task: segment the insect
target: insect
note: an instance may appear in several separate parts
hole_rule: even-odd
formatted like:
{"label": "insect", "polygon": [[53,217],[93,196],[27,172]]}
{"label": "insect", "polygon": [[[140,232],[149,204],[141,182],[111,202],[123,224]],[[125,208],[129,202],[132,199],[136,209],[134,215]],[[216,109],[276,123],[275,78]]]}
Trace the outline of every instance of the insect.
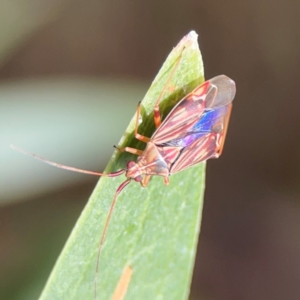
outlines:
{"label": "insect", "polygon": [[90,171],[71,167],[56,163],[43,158],[13,146],[12,148],[41,160],[46,163],[64,169],[82,173],[100,176],[114,177],[119,176],[125,173],[126,179],[117,189],[110,207],[99,244],[96,267],[95,286],[95,300],[97,297],[97,276],[99,268],[100,256],[110,220],[119,194],[132,180],[140,183],[142,187],[146,187],[151,177],[157,175],[163,177],[164,183],[169,184],[169,176],[212,158],[217,158],[221,155],[224,145],[232,106],[232,102],[235,96],[235,82],[228,77],[224,75],[217,76],[205,82],[196,88],[177,103],[163,121],[162,119],[159,106],[164,91],[169,83],[179,64],[181,57],[180,55],[154,107],[154,121],[156,129],[151,137],[147,137],[138,133],[139,122],[140,118],[141,104],[139,103],[137,108],[134,135],[137,139],[147,144],[144,151],[130,147],[118,148],[121,152],[128,152],[138,156],[137,160],[128,162],[126,168],[110,173],[103,173]]}

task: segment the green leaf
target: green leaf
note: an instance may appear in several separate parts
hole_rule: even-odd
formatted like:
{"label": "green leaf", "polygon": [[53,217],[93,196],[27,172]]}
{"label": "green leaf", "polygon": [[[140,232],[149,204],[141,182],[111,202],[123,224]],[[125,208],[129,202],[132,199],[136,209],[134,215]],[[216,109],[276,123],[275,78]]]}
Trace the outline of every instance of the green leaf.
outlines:
{"label": "green leaf", "polygon": [[[99,300],[111,299],[124,268],[129,265],[134,271],[125,298],[131,300],[150,299],[187,299],[188,297],[200,225],[204,190],[205,164],[201,164],[171,176],[169,186],[164,185],[162,176],[154,176],[147,187],[143,188],[133,181],[120,194],[110,223],[101,256],[99,268],[97,291]],[[98,246],[106,218],[116,189],[125,179],[124,175],[114,178],[101,178],[72,232],[48,280],[40,299],[69,299],[94,299],[94,279]],[[153,106],[180,56],[182,54],[179,64],[163,96],[161,108],[165,115],[183,96],[204,81],[203,66],[195,32],[190,32],[172,51],[152,84],[142,103],[142,122],[139,128],[139,133],[150,137],[154,130],[153,113]],[[106,172],[123,168],[128,160],[137,159],[134,156],[116,151],[108,165]],[[135,140],[133,134],[135,120],[133,117],[119,144],[141,149],[146,145]]]}

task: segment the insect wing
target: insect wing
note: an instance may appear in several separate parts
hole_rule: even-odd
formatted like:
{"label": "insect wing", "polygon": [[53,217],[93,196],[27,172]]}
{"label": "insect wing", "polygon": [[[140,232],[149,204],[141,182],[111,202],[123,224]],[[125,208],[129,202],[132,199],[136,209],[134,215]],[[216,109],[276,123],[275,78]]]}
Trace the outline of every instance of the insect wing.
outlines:
{"label": "insect wing", "polygon": [[231,79],[225,75],[219,75],[209,80],[210,84],[213,86],[217,87],[217,93],[215,97],[213,98],[206,98],[206,108],[215,108],[227,105],[232,102],[235,96],[236,92],[235,82]]}
{"label": "insect wing", "polygon": [[206,82],[200,86],[193,91],[180,101],[178,103],[171,111],[153,135],[152,138],[155,144],[163,144],[169,141],[183,137],[185,132],[187,132],[194,122],[198,120],[205,108],[205,96],[207,92],[209,86],[208,82]]}
{"label": "insect wing", "polygon": [[177,159],[172,165],[170,172],[172,174],[183,170],[194,165],[206,160],[210,158],[216,158],[220,156],[224,145],[229,120],[232,106],[230,103],[229,105],[225,106],[215,109],[216,113],[213,115],[217,117],[212,120],[213,124],[210,128],[211,128],[211,133],[203,134],[202,137],[194,139],[193,142],[183,149]]}
{"label": "insect wing", "polygon": [[181,100],[171,111],[157,130],[152,137],[153,142],[157,145],[162,145],[176,146],[173,141],[177,141],[183,139],[193,128],[200,120],[205,110],[217,108],[231,103],[235,94],[235,82],[223,74],[205,82]]}

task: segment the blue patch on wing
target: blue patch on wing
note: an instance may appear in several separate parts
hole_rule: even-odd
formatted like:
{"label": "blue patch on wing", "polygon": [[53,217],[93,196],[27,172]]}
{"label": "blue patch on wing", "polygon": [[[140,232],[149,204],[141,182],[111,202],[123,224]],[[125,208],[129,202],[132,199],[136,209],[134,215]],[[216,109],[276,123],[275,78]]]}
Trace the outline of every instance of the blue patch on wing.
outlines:
{"label": "blue patch on wing", "polygon": [[193,143],[196,140],[212,132],[212,127],[216,124],[218,119],[223,116],[227,114],[228,110],[228,106],[222,106],[224,107],[219,107],[215,109],[208,109],[204,111],[201,117],[198,121],[186,134],[183,138],[175,140],[173,140],[167,143],[167,145],[178,147],[186,147]]}
{"label": "blue patch on wing", "polygon": [[178,139],[169,141],[169,142],[164,144],[164,145],[169,146],[182,147],[186,147],[193,143],[196,140],[212,132],[212,127],[216,124],[218,119],[226,115],[228,111],[228,105],[220,107],[219,107],[215,109],[208,109],[204,111],[201,117],[198,121],[186,134],[183,138]]}
{"label": "blue patch on wing", "polygon": [[210,133],[212,128],[216,122],[216,120],[223,116],[227,114],[228,108],[228,106],[222,106],[224,107],[219,107],[215,109],[211,109],[207,110],[204,111],[201,117],[198,121],[189,131],[189,133],[201,133],[203,134]]}

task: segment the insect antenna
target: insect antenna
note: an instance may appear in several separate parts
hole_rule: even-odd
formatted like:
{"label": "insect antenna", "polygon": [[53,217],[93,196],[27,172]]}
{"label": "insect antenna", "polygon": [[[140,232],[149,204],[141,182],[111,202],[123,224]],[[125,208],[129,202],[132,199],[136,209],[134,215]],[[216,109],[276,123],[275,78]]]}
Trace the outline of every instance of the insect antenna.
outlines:
{"label": "insect antenna", "polygon": [[97,299],[97,287],[98,275],[100,259],[101,252],[102,248],[106,235],[109,223],[115,206],[117,198],[121,191],[131,182],[131,178],[129,178],[120,185],[116,191],[112,202],[110,208],[109,212],[107,216],[102,234],[99,244],[97,258],[95,276],[94,281],[94,285],[95,299]]}
{"label": "insect antenna", "polygon": [[182,47],[181,51],[173,68],[173,69],[170,74],[166,81],[166,82],[157,99],[154,106],[154,121],[157,129],[159,127],[162,121],[159,107],[160,102],[165,92],[167,87],[171,81],[177,69],[182,58],[183,50],[184,52],[185,47]]}
{"label": "insect antenna", "polygon": [[[76,168],[57,163],[44,158],[32,153],[31,153],[13,145],[9,146],[15,150],[22,153],[30,156],[43,162],[56,167],[67,170],[75,172],[81,173],[98,176],[116,177],[126,172],[126,169],[122,169],[118,171],[109,173],[95,172],[83,169]],[[131,182],[131,179],[129,178],[122,183],[117,189],[116,191],[107,216],[101,238],[99,242],[97,258],[95,276],[94,280],[95,288],[95,299],[97,299],[97,290],[98,272],[99,268],[100,256],[102,248],[106,235],[108,227],[118,196],[123,189]]]}
{"label": "insect antenna", "polygon": [[56,167],[59,168],[75,172],[87,174],[91,175],[100,176],[114,177],[118,176],[122,174],[126,171],[126,169],[122,169],[118,171],[110,173],[104,173],[91,171],[74,167],[68,166],[54,162],[39,156],[35,154],[31,153],[13,145],[10,146],[10,147],[15,150],[22,153],[33,157],[45,163]]}
{"label": "insect antenna", "polygon": [[160,93],[155,105],[157,105],[160,101],[161,100],[163,95],[165,92],[166,88],[169,84],[171,80],[176,72],[180,62],[182,58],[182,56],[183,52],[185,48],[184,46],[181,50],[181,51],[173,68],[173,69],[170,74],[166,81],[164,86]]}

